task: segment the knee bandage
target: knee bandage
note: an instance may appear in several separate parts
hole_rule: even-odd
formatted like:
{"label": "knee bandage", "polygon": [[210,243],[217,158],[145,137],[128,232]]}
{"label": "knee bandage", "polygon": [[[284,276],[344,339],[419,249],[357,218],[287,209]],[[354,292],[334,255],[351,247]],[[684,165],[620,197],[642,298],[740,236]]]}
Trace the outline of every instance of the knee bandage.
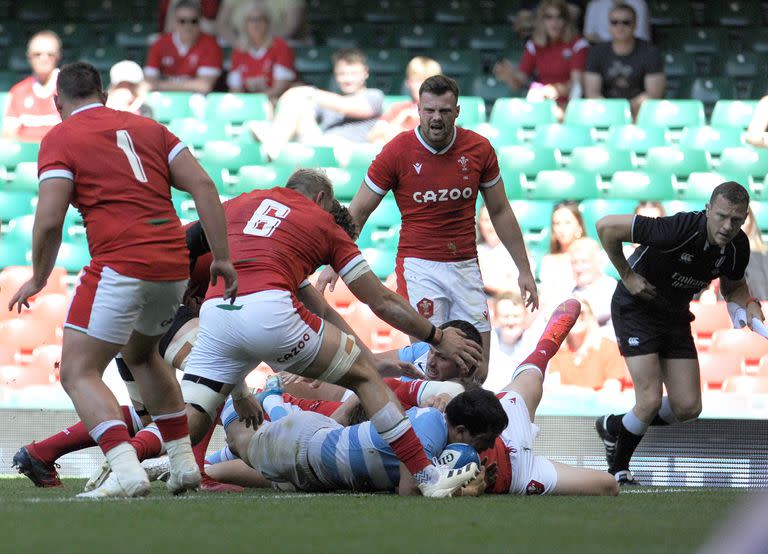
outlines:
{"label": "knee bandage", "polygon": [[340,344],[336,353],[327,368],[318,378],[319,380],[330,383],[336,383],[346,375],[356,360],[361,351],[353,336],[347,334],[342,331],[340,338]]}
{"label": "knee bandage", "polygon": [[[172,367],[176,367],[173,362],[176,356],[185,345],[189,344],[190,347],[193,347],[197,338],[199,329],[196,327],[181,336],[175,336],[168,345],[163,358]],[[184,372],[188,355],[180,363],[178,369]]]}
{"label": "knee bandage", "polygon": [[181,389],[184,402],[199,408],[206,412],[212,421],[215,421],[218,409],[225,402],[226,396],[212,389],[206,385],[189,380],[183,379],[181,382]]}

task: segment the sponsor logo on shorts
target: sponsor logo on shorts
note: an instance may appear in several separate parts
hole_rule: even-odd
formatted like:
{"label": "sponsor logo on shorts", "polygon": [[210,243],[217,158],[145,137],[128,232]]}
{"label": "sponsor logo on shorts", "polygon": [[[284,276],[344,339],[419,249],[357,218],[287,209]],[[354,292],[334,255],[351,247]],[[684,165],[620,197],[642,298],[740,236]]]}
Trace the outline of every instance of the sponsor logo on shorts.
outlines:
{"label": "sponsor logo on shorts", "polygon": [[428,319],[434,315],[434,306],[433,301],[427,298],[423,298],[416,304],[419,314]]}
{"label": "sponsor logo on shorts", "polygon": [[466,187],[462,189],[458,188],[418,191],[413,193],[413,200],[417,203],[443,202],[450,201],[454,201],[464,199],[472,199],[473,191],[471,187]]}
{"label": "sponsor logo on shorts", "polygon": [[277,358],[277,362],[283,363],[288,361],[299,354],[305,347],[308,343],[310,339],[310,335],[307,333],[305,333],[300,341],[288,352],[284,354]]}
{"label": "sponsor logo on shorts", "polygon": [[637,337],[630,337],[627,341],[629,346],[636,347],[640,345],[640,339]]}
{"label": "sponsor logo on shorts", "polygon": [[543,484],[535,480],[531,480],[528,484],[526,488],[526,495],[543,495],[545,488]]}

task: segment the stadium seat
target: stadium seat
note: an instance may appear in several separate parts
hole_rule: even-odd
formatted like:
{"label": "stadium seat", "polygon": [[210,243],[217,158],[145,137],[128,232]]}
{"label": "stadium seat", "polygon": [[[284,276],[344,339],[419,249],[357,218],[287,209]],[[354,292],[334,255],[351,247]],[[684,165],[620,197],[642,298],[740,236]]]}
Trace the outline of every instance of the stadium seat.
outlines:
{"label": "stadium seat", "polygon": [[322,73],[329,74],[333,71],[331,57],[334,51],[333,48],[312,46],[295,47],[295,68],[300,74],[305,73]]}
{"label": "stadium seat", "polygon": [[667,79],[677,79],[688,78],[695,73],[696,64],[694,55],[683,51],[668,51],[664,53],[664,71]]}
{"label": "stadium seat", "polygon": [[389,229],[400,226],[401,222],[401,216],[400,211],[393,197],[389,196],[383,198],[379,205],[371,214],[366,222],[366,226],[379,229]]}
{"label": "stadium seat", "polygon": [[223,140],[218,140],[214,141],[207,141],[203,146],[199,159],[202,164],[206,164],[215,165],[231,171],[236,171],[245,165],[256,165],[266,163],[267,159],[259,143],[246,144]]}
{"label": "stadium seat", "polygon": [[680,45],[684,51],[695,54],[715,54],[727,50],[728,35],[725,29],[715,27],[709,28],[698,27],[689,29],[680,34]]}
{"label": "stadium seat", "polygon": [[757,371],[757,375],[763,377],[768,377],[768,355],[764,355],[766,356],[761,357],[759,363]]}
{"label": "stadium seat", "polygon": [[[525,174],[520,172],[512,171],[501,172],[502,179],[504,183],[505,194],[508,199],[513,200],[521,199],[525,197],[527,192],[531,187]],[[477,199],[481,199],[481,195],[479,194]]]}
{"label": "stadium seat", "polygon": [[486,107],[483,98],[476,96],[466,96],[462,95],[459,100],[460,112],[456,122],[457,125],[463,127],[471,127],[486,122]]}
{"label": "stadium seat", "polygon": [[644,127],[653,127],[682,128],[688,126],[698,126],[706,124],[703,103],[697,100],[665,100],[649,99],[642,103],[638,115],[637,124]]}
{"label": "stadium seat", "polygon": [[338,200],[346,202],[352,199],[359,189],[364,176],[364,172],[360,170],[355,170],[343,169],[335,167],[322,168],[332,182],[334,195]]}
{"label": "stadium seat", "polygon": [[56,338],[55,327],[48,322],[26,317],[16,317],[16,318],[0,321],[0,345],[15,347],[22,351],[27,351],[31,352],[34,348],[46,344],[57,344],[61,342]]}
{"label": "stadium seat", "polygon": [[554,201],[544,200],[512,200],[510,204],[521,228],[524,233],[538,233],[550,227]]}
{"label": "stadium seat", "polygon": [[504,127],[500,128],[488,123],[482,123],[467,127],[476,132],[489,140],[494,148],[498,149],[509,146],[519,145],[525,142],[523,135],[524,131],[518,127]]}
{"label": "stadium seat", "polygon": [[355,304],[360,302],[349,289],[344,282],[340,279],[332,291],[328,287],[324,292],[325,300],[335,309],[340,312],[348,312],[355,308]]}
{"label": "stadium seat", "polygon": [[692,331],[696,336],[710,338],[717,331],[723,329],[732,329],[733,326],[724,301],[720,301],[716,303],[704,303],[697,301],[693,301],[690,305],[690,311],[695,317],[691,324]]}
{"label": "stadium seat", "polygon": [[230,93],[211,93],[206,97],[205,106],[205,117],[208,122],[223,122],[231,124],[241,125],[249,121],[268,119],[271,109],[268,98],[265,94],[247,93],[234,94]]}
{"label": "stadium seat", "polygon": [[595,173],[605,177],[609,177],[617,171],[630,170],[635,170],[637,163],[634,155],[631,151],[614,149],[607,145],[584,146],[580,146],[573,149],[568,167],[571,170],[576,170]]}
{"label": "stadium seat", "polygon": [[739,147],[725,148],[721,155],[718,169],[720,173],[730,178],[740,176],[746,174],[753,177],[762,179],[768,172],[768,150],[761,148],[755,148],[748,146]]}
{"label": "stadium seat", "polygon": [[4,166],[7,169],[14,169],[18,163],[25,162],[36,162],[39,150],[39,144],[27,142],[19,142],[7,139],[0,139],[0,166]]}
{"label": "stadium seat", "polygon": [[156,30],[154,26],[150,26],[148,23],[136,21],[132,22],[118,23],[114,30],[115,44],[124,49],[144,48],[150,45],[150,39],[152,35]]}
{"label": "stadium seat", "polygon": [[274,162],[277,165],[289,167],[327,167],[338,166],[334,153],[333,147],[329,146],[311,146],[299,143],[287,143],[281,150]]}
{"label": "stadium seat", "polygon": [[404,70],[410,59],[408,53],[398,49],[380,48],[366,51],[369,70],[371,75],[396,75],[401,78]]}
{"label": "stadium seat", "polygon": [[757,53],[751,52],[736,52],[728,55],[725,60],[723,68],[723,72],[724,76],[735,79],[753,79],[764,74],[764,60]]}
{"label": "stadium seat", "polygon": [[710,389],[720,389],[726,380],[743,374],[742,361],[740,355],[736,352],[699,352],[698,356],[699,360],[700,372],[701,381]]}
{"label": "stadium seat", "polygon": [[6,189],[26,190],[37,191],[39,183],[38,179],[37,164],[36,162],[21,162],[17,164],[13,176],[10,182],[5,185]]}
{"label": "stadium seat", "polygon": [[556,119],[553,110],[555,106],[554,102],[550,101],[534,102],[529,102],[524,99],[516,98],[504,98],[496,101],[491,111],[489,123],[494,126],[499,128],[512,127],[519,127],[528,129],[532,129],[544,124],[555,123]]}
{"label": "stadium seat", "polygon": [[28,214],[10,220],[3,228],[4,233],[3,240],[17,241],[31,245],[34,220],[34,214]]}
{"label": "stadium seat", "polygon": [[667,200],[677,197],[674,177],[668,173],[654,173],[638,171],[619,171],[614,174],[606,193],[606,198],[617,198],[630,199],[638,201],[653,200]]}
{"label": "stadium seat", "polygon": [[70,273],[79,273],[84,267],[90,263],[91,257],[89,251],[87,242],[83,239],[78,241],[62,241],[56,261],[56,265],[65,269]]}
{"label": "stadium seat", "polygon": [[481,71],[483,62],[481,53],[474,50],[439,50],[435,55],[435,59],[440,63],[443,73],[452,77],[456,76],[473,75]]}
{"label": "stadium seat", "polygon": [[335,154],[340,166],[344,167],[359,168],[363,168],[367,170],[373,160],[381,150],[381,145],[365,144],[349,144],[335,150]]}
{"label": "stadium seat", "polygon": [[419,51],[430,51],[436,49],[438,44],[441,32],[440,26],[432,24],[416,24],[410,26],[406,25],[400,26],[397,32],[397,44],[403,49]]}
{"label": "stadium seat", "polygon": [[30,316],[36,319],[48,322],[48,324],[59,327],[63,327],[68,309],[70,299],[65,294],[57,293],[45,294],[38,295],[30,306]]}
{"label": "stadium seat", "polygon": [[195,148],[201,148],[206,142],[216,140],[224,140],[226,137],[225,127],[223,122],[203,121],[194,117],[186,117],[188,118],[173,119],[168,125],[169,130],[173,133],[186,144]]}
{"label": "stadium seat", "polygon": [[555,123],[551,124],[546,124],[537,126],[532,140],[533,145],[541,147],[556,148],[565,154],[570,153],[574,148],[582,146],[590,146],[595,142],[590,128],[584,127],[563,125]]}
{"label": "stadium seat", "polygon": [[595,198],[599,197],[598,178],[596,174],[586,172],[565,170],[540,171],[535,180],[535,185],[528,193],[528,198],[540,200],[581,200],[589,198]]}
{"label": "stadium seat", "polygon": [[171,120],[191,117],[195,114],[193,110],[193,100],[194,94],[186,92],[152,92],[148,95],[146,103],[152,108],[154,120],[168,124]]}
{"label": "stadium seat", "polygon": [[511,96],[515,96],[515,91],[510,90],[507,84],[494,78],[495,77],[484,75],[478,75],[473,79],[469,90],[471,95],[481,97],[488,103],[498,103],[499,99],[505,99]]}
{"label": "stadium seat", "polygon": [[729,377],[723,384],[723,391],[729,393],[740,393],[748,395],[759,394],[768,394],[768,378],[764,377],[755,377],[744,375],[737,375],[739,376]]}
{"label": "stadium seat", "polygon": [[574,99],[568,103],[565,114],[564,123],[568,125],[584,126],[594,128],[607,128],[614,125],[630,124],[632,120],[629,101],[622,99]]}
{"label": "stadium seat", "polygon": [[283,166],[269,165],[249,165],[241,167],[238,176],[238,183],[229,191],[235,194],[243,192],[248,192],[255,189],[260,190],[284,186],[288,178],[292,172],[292,168]]}
{"label": "stadium seat", "polygon": [[59,369],[61,358],[62,349],[60,345],[44,345],[36,348],[32,351],[32,356],[30,360],[30,366],[42,370],[46,370],[56,379],[59,374]]}
{"label": "stadium seat", "polygon": [[663,127],[642,127],[634,125],[611,126],[605,143],[619,150],[625,150],[632,151],[639,154],[645,154],[651,148],[657,146],[664,146],[670,144],[669,135],[667,129]]}
{"label": "stadium seat", "polygon": [[470,27],[466,32],[466,43],[469,48],[475,50],[484,51],[503,52],[509,47],[509,27],[502,25],[493,25],[477,24]]}
{"label": "stadium seat", "polygon": [[650,172],[657,172],[661,173],[668,172],[673,174],[679,178],[685,178],[692,172],[705,172],[709,170],[710,164],[708,153],[700,150],[695,150],[677,147],[678,146],[661,146],[649,149],[646,156],[646,170]]}
{"label": "stadium seat", "polygon": [[683,148],[706,151],[719,156],[725,148],[741,146],[743,143],[740,129],[735,127],[697,126],[699,127],[686,127],[683,131],[680,138],[680,146]]}
{"label": "stadium seat", "polygon": [[[4,91],[5,97],[2,104],[3,110],[3,115],[5,112],[5,103],[7,100],[7,93],[16,83],[20,81],[19,75],[14,71],[0,70],[0,90]],[[2,114],[0,114],[0,119],[2,118]]]}
{"label": "stadium seat", "polygon": [[677,2],[673,0],[650,0],[648,4],[650,25],[655,26],[668,27],[680,27],[690,25],[691,11],[687,3]]}
{"label": "stadium seat", "polygon": [[507,175],[514,173],[522,173],[531,178],[535,178],[538,172],[545,170],[555,170],[560,168],[560,155],[558,150],[552,148],[538,147],[531,145],[513,145],[498,148],[497,153],[498,160],[502,176],[508,182]]}
{"label": "stadium seat", "polygon": [[0,21],[0,46],[4,49],[23,43],[25,39],[25,30],[23,24],[19,21],[15,21],[3,18]]}
{"label": "stadium seat", "polygon": [[0,188],[0,221],[7,222],[18,217],[34,213],[34,203],[36,200],[36,192],[32,190],[17,190]]}
{"label": "stadium seat", "polygon": [[674,200],[663,200],[662,205],[667,215],[673,215],[682,212],[700,211],[704,209],[704,203],[700,201],[693,201],[676,199]]}
{"label": "stadium seat", "polygon": [[8,364],[10,365],[0,365],[0,386],[19,388],[34,386],[42,386],[49,385],[56,381],[52,373],[46,372],[39,369],[26,366]]}
{"label": "stadium seat", "polygon": [[762,21],[760,5],[752,1],[729,0],[721,2],[714,1],[705,3],[705,19],[711,23],[726,27],[748,27],[759,25]]}
{"label": "stadium seat", "polygon": [[682,199],[694,201],[698,200],[704,203],[709,201],[712,191],[715,187],[729,179],[717,173],[711,172],[694,172],[689,175],[685,187],[681,189]]}
{"label": "stadium seat", "polygon": [[79,60],[92,64],[99,72],[108,72],[113,65],[121,60],[126,59],[126,55],[122,48],[112,45],[94,45],[81,48],[79,52]]}
{"label": "stadium seat", "polygon": [[590,235],[596,238],[596,231],[595,226],[598,220],[607,215],[626,214],[633,214],[638,202],[636,200],[622,199],[612,199],[601,198],[597,199],[586,199],[581,202],[579,206],[582,216],[585,228]]}
{"label": "stadium seat", "polygon": [[[10,291],[14,292],[32,277],[32,267],[24,264],[7,266],[0,270],[0,295],[5,291]],[[67,283],[66,285],[67,273],[62,267],[55,267],[52,272],[45,287],[40,294],[54,294],[67,292]],[[0,251],[5,249],[6,242],[3,240],[3,247]],[[34,300],[38,296],[34,296],[29,299]]]}
{"label": "stadium seat", "polygon": [[757,104],[757,100],[719,100],[715,105],[711,118],[711,125],[714,127],[730,127],[740,129],[746,129],[749,125],[755,108]]}
{"label": "stadium seat", "polygon": [[726,77],[705,77],[693,79],[687,97],[700,101],[705,105],[705,108],[714,106],[716,102],[722,99],[733,99],[738,97],[737,91],[733,80]]}
{"label": "stadium seat", "polygon": [[[12,346],[4,345],[0,347],[0,366],[7,365],[15,365],[18,361],[17,349]],[[8,310],[3,310],[1,311],[5,312]]]}
{"label": "stadium seat", "polygon": [[747,329],[731,329],[722,329],[714,332],[710,348],[714,352],[739,352],[743,356],[747,363],[756,365],[762,356],[768,354],[768,341],[759,335]]}
{"label": "stadium seat", "polygon": [[385,279],[394,272],[396,252],[395,250],[384,250],[376,248],[368,248],[361,251],[374,274],[381,280]]}
{"label": "stadium seat", "polygon": [[752,29],[745,29],[739,33],[744,37],[746,43],[752,51],[763,54],[768,53],[768,29],[764,26],[759,26]]}

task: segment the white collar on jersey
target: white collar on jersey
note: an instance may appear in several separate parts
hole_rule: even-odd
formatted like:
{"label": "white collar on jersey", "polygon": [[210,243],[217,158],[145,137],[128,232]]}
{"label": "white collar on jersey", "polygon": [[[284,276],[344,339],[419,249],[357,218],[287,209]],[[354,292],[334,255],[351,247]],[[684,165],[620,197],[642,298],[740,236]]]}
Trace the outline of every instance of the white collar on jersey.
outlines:
{"label": "white collar on jersey", "polygon": [[194,44],[187,46],[182,42],[178,33],[174,32],[172,35],[172,41],[174,45],[181,57],[185,57],[191,49]]}
{"label": "white collar on jersey", "polygon": [[431,146],[423,139],[419,130],[419,125],[414,130],[416,136],[419,141],[430,153],[440,155],[445,154],[453,145],[456,139],[457,131],[456,127],[454,127],[453,136],[451,142],[445,147],[439,151],[436,150]]}
{"label": "white collar on jersey", "polygon": [[71,116],[84,111],[95,108],[104,107],[104,104],[100,103],[92,103],[80,107],[71,112],[70,116]]}

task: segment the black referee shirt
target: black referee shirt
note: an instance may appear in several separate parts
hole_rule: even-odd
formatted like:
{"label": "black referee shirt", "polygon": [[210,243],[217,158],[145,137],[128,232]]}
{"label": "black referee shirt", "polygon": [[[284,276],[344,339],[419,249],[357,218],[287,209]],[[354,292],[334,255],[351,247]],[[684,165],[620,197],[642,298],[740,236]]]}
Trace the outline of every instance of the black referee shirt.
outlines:
{"label": "black referee shirt", "polygon": [[[633,270],[645,278],[657,288],[658,298],[652,302],[653,307],[661,310],[675,312],[688,312],[689,304],[695,294],[708,287],[711,281],[722,276],[734,281],[742,280],[749,259],[750,251],[747,236],[741,230],[732,241],[723,248],[708,243],[705,211],[679,213],[670,217],[652,218],[636,215],[632,224],[632,242],[640,244],[628,261]],[[621,304],[642,301],[631,295],[620,282],[615,293]]]}

